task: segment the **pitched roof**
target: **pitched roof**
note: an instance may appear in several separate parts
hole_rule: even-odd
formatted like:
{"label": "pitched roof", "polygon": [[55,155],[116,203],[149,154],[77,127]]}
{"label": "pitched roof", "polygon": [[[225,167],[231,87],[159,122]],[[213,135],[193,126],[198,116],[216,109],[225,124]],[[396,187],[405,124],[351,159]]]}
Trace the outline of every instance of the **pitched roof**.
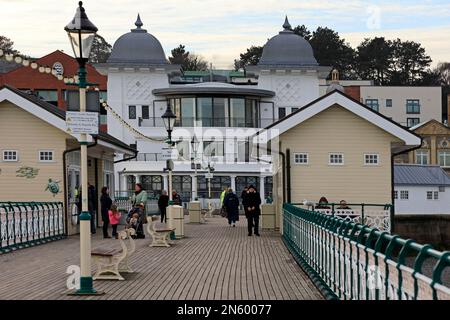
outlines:
{"label": "pitched roof", "polygon": [[404,164],[395,164],[394,167],[394,184],[399,185],[430,185],[441,186],[450,185],[450,178],[446,172],[439,166],[433,165],[426,165]]}
{"label": "pitched roof", "polygon": [[411,131],[383,115],[373,110],[360,102],[337,90],[335,90],[311,102],[305,106],[259,131],[257,135],[269,129],[277,129],[277,132],[271,134],[271,138],[278,136],[306,120],[334,105],[338,105],[346,109],[364,119],[370,122],[374,125],[404,141],[406,145],[418,146],[421,145],[421,137],[415,133]]}
{"label": "pitched roof", "polygon": [[[34,95],[17,89],[13,87],[8,85],[0,86],[0,90],[7,89],[11,91],[15,94],[29,101],[48,112],[60,119],[65,121],[66,115],[65,111],[41,99]],[[103,132],[99,132],[99,134],[93,136],[110,143],[115,145],[118,147],[125,149],[129,151],[136,152],[136,150],[127,144],[112,136],[108,134]]]}
{"label": "pitched roof", "polygon": [[435,119],[430,119],[430,120],[423,122],[420,123],[416,125],[409,128],[411,131],[415,131],[432,123],[433,123],[447,130],[450,130],[450,128],[439,121]]}

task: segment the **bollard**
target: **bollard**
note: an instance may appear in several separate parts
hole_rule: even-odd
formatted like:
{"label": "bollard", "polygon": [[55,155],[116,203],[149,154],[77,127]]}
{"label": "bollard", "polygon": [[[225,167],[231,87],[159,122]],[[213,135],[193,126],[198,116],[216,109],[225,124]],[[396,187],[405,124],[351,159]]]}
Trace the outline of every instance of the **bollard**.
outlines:
{"label": "bollard", "polygon": [[193,201],[188,204],[189,213],[189,223],[201,223],[201,206],[199,201]]}
{"label": "bollard", "polygon": [[175,228],[175,230],[174,235],[176,239],[180,239],[184,237],[184,210],[182,206],[174,205],[167,207],[168,220],[168,224],[169,228]]}
{"label": "bollard", "polygon": [[276,220],[275,211],[275,206],[272,204],[264,204],[262,205],[261,206],[261,228],[264,229],[274,230],[275,228],[275,218]]}

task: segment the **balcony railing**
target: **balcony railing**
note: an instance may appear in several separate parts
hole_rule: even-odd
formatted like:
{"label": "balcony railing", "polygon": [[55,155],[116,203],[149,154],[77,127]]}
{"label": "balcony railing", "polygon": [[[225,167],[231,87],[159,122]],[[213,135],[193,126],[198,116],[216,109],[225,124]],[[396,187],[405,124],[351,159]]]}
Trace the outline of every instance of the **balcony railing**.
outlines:
{"label": "balcony railing", "polygon": [[[214,156],[203,154],[197,156],[195,160],[196,163],[206,163],[213,159],[215,164],[227,163],[225,164],[234,163],[255,163],[259,161],[257,159],[249,155],[244,155],[233,153],[227,154],[222,155]],[[129,161],[142,161],[147,162],[164,161],[168,159],[164,159],[162,153],[139,153],[137,157]],[[179,156],[176,161],[181,161],[190,162],[193,160],[188,156]],[[260,155],[261,159],[266,156]]]}
{"label": "balcony railing", "polygon": [[[175,127],[231,127],[254,128],[263,128],[273,123],[275,119],[271,118],[250,119],[242,118],[201,118],[201,119],[190,117],[184,117],[181,119],[177,119],[175,123]],[[138,125],[141,127],[160,127],[164,128],[164,123],[161,117],[152,117],[148,119],[138,118]]]}

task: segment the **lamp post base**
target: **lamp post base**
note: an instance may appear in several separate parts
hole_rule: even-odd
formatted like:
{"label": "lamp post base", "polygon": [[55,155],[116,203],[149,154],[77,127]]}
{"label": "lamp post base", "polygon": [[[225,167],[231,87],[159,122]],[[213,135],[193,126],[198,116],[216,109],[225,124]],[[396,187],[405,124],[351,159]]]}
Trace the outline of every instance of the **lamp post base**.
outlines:
{"label": "lamp post base", "polygon": [[93,278],[91,277],[80,277],[80,289],[74,292],[67,294],[70,296],[85,296],[98,295],[102,295],[106,293],[101,291],[96,291],[93,287]]}

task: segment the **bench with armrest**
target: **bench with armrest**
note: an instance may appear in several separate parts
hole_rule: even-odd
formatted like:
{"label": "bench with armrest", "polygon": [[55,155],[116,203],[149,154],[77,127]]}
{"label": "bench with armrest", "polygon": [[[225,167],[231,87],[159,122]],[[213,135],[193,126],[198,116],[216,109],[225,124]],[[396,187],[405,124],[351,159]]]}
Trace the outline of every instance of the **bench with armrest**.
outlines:
{"label": "bench with armrest", "polygon": [[157,229],[155,225],[158,218],[157,216],[152,216],[148,224],[147,225],[147,231],[152,238],[152,243],[149,245],[152,247],[170,247],[169,240],[170,234],[176,229],[174,228]]}
{"label": "bench with armrest", "polygon": [[[121,249],[117,248],[101,248],[103,247],[96,248],[91,251],[91,256],[97,267],[96,273],[95,273],[92,280],[126,280],[121,276],[120,272],[133,272],[129,266],[129,257],[135,250],[135,243],[131,236],[135,233],[135,229],[127,229],[119,233],[118,239],[119,238]],[[130,238],[130,249],[128,249],[124,241],[126,238]]]}

